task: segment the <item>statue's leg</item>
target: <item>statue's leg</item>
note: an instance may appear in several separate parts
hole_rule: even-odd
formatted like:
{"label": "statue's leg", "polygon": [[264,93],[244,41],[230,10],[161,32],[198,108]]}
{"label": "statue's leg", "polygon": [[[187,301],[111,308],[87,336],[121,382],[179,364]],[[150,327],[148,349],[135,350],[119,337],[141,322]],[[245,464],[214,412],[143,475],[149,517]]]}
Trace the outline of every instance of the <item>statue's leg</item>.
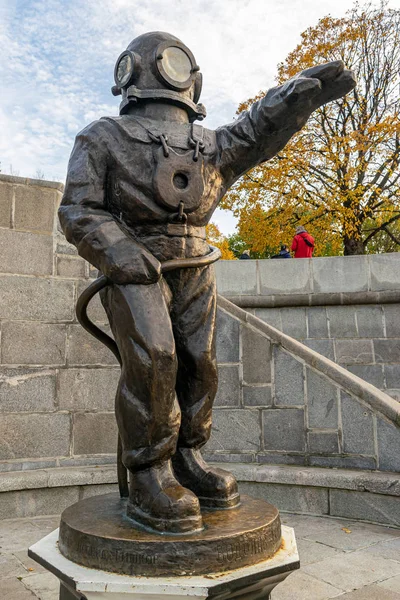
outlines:
{"label": "statue's leg", "polygon": [[174,471],[181,484],[190,489],[199,497],[200,503],[204,508],[232,508],[238,504],[240,499],[235,478],[228,472],[210,467],[202,458],[200,448],[208,441],[211,432],[212,410],[218,383],[215,343],[216,299],[216,286],[213,266],[200,269],[188,269],[180,274],[181,282],[177,286],[176,275],[170,283],[174,293],[171,311],[178,357],[177,393],[181,411],[181,422],[177,451],[173,458]]}
{"label": "statue's leg", "polygon": [[180,422],[180,412],[175,390],[177,367],[177,358],[169,311],[171,291],[162,279],[158,284],[144,285],[111,286],[103,293],[102,298],[122,360],[121,376],[116,397],[116,416],[123,447],[122,459],[130,474],[128,515],[138,523],[157,531],[182,532],[196,530],[202,526],[198,500],[192,493],[181,486],[174,477],[170,460],[176,446]]}

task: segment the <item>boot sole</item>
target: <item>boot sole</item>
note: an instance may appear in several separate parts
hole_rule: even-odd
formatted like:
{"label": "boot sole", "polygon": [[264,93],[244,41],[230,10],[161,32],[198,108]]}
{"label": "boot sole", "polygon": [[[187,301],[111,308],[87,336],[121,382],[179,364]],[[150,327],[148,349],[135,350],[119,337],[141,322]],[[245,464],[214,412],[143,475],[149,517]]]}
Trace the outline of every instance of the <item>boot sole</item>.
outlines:
{"label": "boot sole", "polygon": [[203,524],[201,515],[182,518],[180,519],[164,519],[153,517],[143,511],[129,501],[128,500],[127,509],[127,516],[132,520],[141,528],[147,531],[166,534],[188,534],[200,532],[203,528]]}
{"label": "boot sole", "polygon": [[240,495],[241,494],[237,493],[227,498],[206,497],[198,496],[201,508],[211,510],[227,510],[235,508],[240,505]]}

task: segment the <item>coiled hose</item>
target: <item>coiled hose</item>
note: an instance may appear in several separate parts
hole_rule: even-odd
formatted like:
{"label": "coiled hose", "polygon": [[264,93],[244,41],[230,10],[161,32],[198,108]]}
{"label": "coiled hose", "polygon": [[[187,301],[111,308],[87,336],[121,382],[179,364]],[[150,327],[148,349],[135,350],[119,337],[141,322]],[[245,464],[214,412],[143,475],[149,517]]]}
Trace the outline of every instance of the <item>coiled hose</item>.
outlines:
{"label": "coiled hose", "polygon": [[[87,314],[87,308],[90,301],[96,294],[106,287],[113,284],[112,280],[107,277],[102,275],[85,289],[79,297],[76,306],[76,313],[78,321],[84,329],[110,349],[122,367],[121,356],[116,342],[90,320]],[[163,262],[161,265],[161,272],[164,273],[174,270],[184,268],[197,268],[207,266],[215,262],[221,257],[220,249],[210,246],[211,252],[205,256],[185,259],[175,259]],[[122,461],[122,450],[123,452],[121,437],[118,435],[117,466],[118,484],[121,497],[128,497],[129,493],[127,471]]]}

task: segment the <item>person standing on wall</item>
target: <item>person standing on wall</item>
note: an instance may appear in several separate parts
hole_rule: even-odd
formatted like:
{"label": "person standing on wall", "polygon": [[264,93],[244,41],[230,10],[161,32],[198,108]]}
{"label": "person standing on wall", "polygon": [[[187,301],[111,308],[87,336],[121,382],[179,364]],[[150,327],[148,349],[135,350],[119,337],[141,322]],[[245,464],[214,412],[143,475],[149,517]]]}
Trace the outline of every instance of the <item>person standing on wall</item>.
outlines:
{"label": "person standing on wall", "polygon": [[291,250],[294,251],[294,258],[308,258],[312,257],[313,252],[314,248],[314,239],[306,230],[303,226],[298,226],[295,231],[295,235],[292,242]]}

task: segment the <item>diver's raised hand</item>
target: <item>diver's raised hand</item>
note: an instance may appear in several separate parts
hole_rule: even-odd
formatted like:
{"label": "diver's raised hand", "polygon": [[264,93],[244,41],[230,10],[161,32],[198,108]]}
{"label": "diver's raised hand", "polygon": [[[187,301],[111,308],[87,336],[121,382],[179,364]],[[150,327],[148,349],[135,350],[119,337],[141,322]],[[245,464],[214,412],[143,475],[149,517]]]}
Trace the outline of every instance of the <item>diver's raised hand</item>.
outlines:
{"label": "diver's raised hand", "polygon": [[300,106],[304,105],[305,112],[311,112],[326,103],[344,96],[354,88],[356,84],[356,79],[353,71],[346,69],[343,62],[339,60],[312,67],[301,72],[289,80],[281,87],[280,92],[282,98],[287,102],[291,104]]}

